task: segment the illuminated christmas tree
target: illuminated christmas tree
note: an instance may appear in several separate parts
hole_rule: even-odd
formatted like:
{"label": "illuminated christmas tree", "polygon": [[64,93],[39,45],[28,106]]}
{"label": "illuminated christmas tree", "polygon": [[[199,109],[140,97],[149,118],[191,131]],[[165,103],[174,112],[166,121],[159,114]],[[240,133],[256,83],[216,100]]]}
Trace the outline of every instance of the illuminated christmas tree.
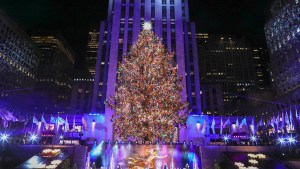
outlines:
{"label": "illuminated christmas tree", "polygon": [[164,141],[171,141],[174,137],[175,131],[175,127],[181,125],[185,124],[188,112],[187,109],[188,103],[180,101],[181,97],[180,93],[184,87],[181,84],[182,78],[177,75],[178,65],[177,67],[173,59],[174,53],[169,53],[165,48],[158,37],[151,31],[151,23],[144,23],[144,29],[140,34],[136,43],[131,48],[127,56],[124,56],[123,61],[119,63],[117,75],[116,93],[114,99],[111,98],[107,103],[107,104],[116,111],[112,119],[114,126],[114,131],[116,136],[123,140],[131,138],[132,139],[142,140],[147,139],[151,141],[159,140]]}

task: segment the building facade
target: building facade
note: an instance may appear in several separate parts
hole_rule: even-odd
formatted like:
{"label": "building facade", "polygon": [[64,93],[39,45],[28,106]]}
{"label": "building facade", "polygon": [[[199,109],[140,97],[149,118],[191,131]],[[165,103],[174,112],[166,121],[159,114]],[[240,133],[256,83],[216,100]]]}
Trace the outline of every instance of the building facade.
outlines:
{"label": "building facade", "polygon": [[[266,103],[261,106],[256,110],[256,114],[263,114],[266,118],[270,118],[274,116],[280,116],[282,119],[282,113],[289,112],[287,116],[297,122],[296,116],[296,112],[299,112],[300,108],[300,59],[300,22],[299,18],[300,14],[300,0],[275,0],[271,5],[268,14],[269,14],[267,23],[265,25],[265,32],[270,58],[270,70],[272,73],[272,79],[277,96],[273,100],[272,102]],[[299,127],[298,123],[295,123],[295,129],[299,134]]]}
{"label": "building facade", "polygon": [[254,65],[255,74],[256,78],[256,85],[259,89],[263,90],[266,89],[270,89],[271,85],[270,73],[269,68],[269,57],[268,50],[262,47],[252,47],[252,53]]}
{"label": "building facade", "polygon": [[97,55],[98,49],[99,33],[100,32],[95,29],[94,29],[90,31],[89,30],[88,37],[88,41],[86,53],[86,60],[90,74],[94,77],[96,72],[96,67]]}
{"label": "building facade", "polygon": [[91,104],[93,91],[93,87],[94,81],[93,77],[89,72],[81,71],[79,72],[77,72],[75,76],[74,74],[73,86],[72,84],[71,106],[70,114],[80,114],[84,113],[89,114],[91,109]]}
{"label": "building facade", "polygon": [[26,33],[10,18],[4,12],[0,11],[0,106],[3,106],[15,113],[26,112],[31,112],[35,109],[31,107],[32,101],[30,98],[30,94],[35,87],[35,81],[37,74],[38,65],[40,60],[40,54],[39,50],[34,43]]}
{"label": "building facade", "polygon": [[213,115],[219,115],[224,113],[224,109],[223,94],[222,88],[220,84],[207,84],[201,83],[201,93],[200,91],[202,103],[201,108],[202,106],[202,111],[204,114]]}
{"label": "building facade", "polygon": [[6,93],[1,93],[1,91],[7,91],[11,90],[20,89],[30,88],[34,87],[35,77],[36,79],[36,73],[39,62],[39,52],[35,45],[27,34],[13,21],[7,16],[4,12],[0,11],[0,97],[3,97],[7,95]]}
{"label": "building facade", "polygon": [[[212,35],[205,33],[198,33],[197,36],[200,65],[200,75],[202,83],[217,84],[221,85],[223,93],[223,100],[224,104],[232,103],[238,101],[238,96],[245,94],[256,87],[256,80],[254,68],[254,64],[252,56],[251,47],[245,43],[244,39],[240,39],[227,35]],[[229,106],[234,108],[234,103]]]}
{"label": "building facade", "polygon": [[[110,0],[109,5],[107,21],[103,21],[100,25],[98,51],[96,67],[96,72],[94,84],[92,106],[91,113],[105,113],[105,119],[112,119],[113,111],[105,106],[104,102],[115,94],[115,89],[117,66],[117,62],[122,60],[122,56],[128,52],[130,47],[137,39],[138,35],[142,29],[142,24],[146,21],[151,21],[154,33],[161,38],[163,43],[169,51],[175,51],[175,59],[178,65],[178,74],[183,77],[183,84],[185,87],[182,92],[182,101],[188,101],[193,114],[201,114],[200,85],[198,68],[198,64],[195,25],[194,23],[189,21],[189,17],[188,0]],[[106,120],[105,126],[108,126],[107,134],[106,138],[112,140],[112,121]]]}
{"label": "building facade", "polygon": [[272,76],[274,80],[275,84],[275,88],[278,95],[283,95],[287,94],[300,87],[300,73],[299,75],[300,67],[300,58],[299,60],[300,52],[300,43],[299,39],[300,35],[300,23],[299,19],[300,11],[300,5],[299,1],[295,0],[278,1],[278,0],[273,3],[271,10],[271,16],[269,20],[265,26],[265,31],[269,52],[270,52]]}
{"label": "building facade", "polygon": [[73,66],[75,62],[75,55],[73,51],[61,34],[57,33],[44,33],[42,34],[36,34],[31,37],[41,51],[41,57],[37,75],[36,80],[36,88],[33,96],[40,104],[36,104],[36,110],[41,112],[58,113],[56,112],[64,113],[70,102],[72,84],[73,82]]}

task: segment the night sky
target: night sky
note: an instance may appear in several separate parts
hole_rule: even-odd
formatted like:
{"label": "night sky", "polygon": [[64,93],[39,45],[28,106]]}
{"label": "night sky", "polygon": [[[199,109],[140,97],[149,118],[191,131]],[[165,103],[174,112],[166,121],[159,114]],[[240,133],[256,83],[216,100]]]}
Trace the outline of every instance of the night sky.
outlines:
{"label": "night sky", "polygon": [[[108,0],[24,0],[0,0],[0,8],[30,34],[38,31],[53,30],[57,30],[61,32],[73,48],[77,55],[77,67],[82,67],[81,63],[84,57],[87,42],[88,30],[94,27],[98,28],[101,20],[105,20],[107,12]],[[214,33],[235,34],[240,37],[245,37],[247,41],[254,46],[265,45],[264,31],[263,27],[265,23],[265,11],[270,0],[189,0],[190,8],[190,20],[196,22],[198,31],[203,32]]]}

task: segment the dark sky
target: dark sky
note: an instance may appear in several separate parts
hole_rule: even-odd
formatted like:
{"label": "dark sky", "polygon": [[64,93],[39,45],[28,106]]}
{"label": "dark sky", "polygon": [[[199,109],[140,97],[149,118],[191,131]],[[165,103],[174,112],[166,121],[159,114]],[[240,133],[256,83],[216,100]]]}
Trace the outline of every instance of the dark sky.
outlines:
{"label": "dark sky", "polygon": [[[40,30],[57,30],[61,32],[74,49],[80,62],[83,60],[87,41],[88,30],[93,27],[99,27],[100,20],[106,19],[108,0],[0,0],[0,8],[5,12],[30,34],[31,33]],[[265,41],[263,28],[265,21],[265,16],[264,14],[269,0],[190,0],[190,20],[195,21],[196,22],[198,31],[212,33],[224,33],[235,34],[242,37],[245,37],[247,41],[253,45],[264,45]]]}

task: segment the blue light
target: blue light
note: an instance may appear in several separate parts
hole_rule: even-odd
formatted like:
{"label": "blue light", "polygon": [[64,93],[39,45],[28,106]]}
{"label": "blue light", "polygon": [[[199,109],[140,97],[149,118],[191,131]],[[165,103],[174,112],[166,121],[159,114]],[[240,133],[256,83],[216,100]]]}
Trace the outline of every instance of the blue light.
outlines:
{"label": "blue light", "polygon": [[104,141],[101,141],[100,144],[96,145],[98,146],[93,146],[93,147],[91,151],[91,155],[94,159],[95,158],[101,154],[102,150],[102,148]]}
{"label": "blue light", "polygon": [[64,138],[63,135],[59,135],[61,136],[58,138],[63,139]]}
{"label": "blue light", "polygon": [[7,140],[9,136],[6,134],[1,134],[0,139],[0,141],[7,141]]}
{"label": "blue light", "polygon": [[229,138],[226,134],[223,138],[223,139],[226,143],[229,139]]}
{"label": "blue light", "polygon": [[254,136],[251,136],[250,138],[252,142],[256,142],[257,140],[258,139]]}
{"label": "blue light", "polygon": [[288,142],[291,144],[296,142],[295,138],[291,137],[288,137]]}
{"label": "blue light", "polygon": [[37,135],[36,134],[32,134],[30,137],[31,142],[32,141],[36,141],[37,139]]}
{"label": "blue light", "polygon": [[278,138],[278,142],[281,144],[284,144],[285,143],[284,138]]}

